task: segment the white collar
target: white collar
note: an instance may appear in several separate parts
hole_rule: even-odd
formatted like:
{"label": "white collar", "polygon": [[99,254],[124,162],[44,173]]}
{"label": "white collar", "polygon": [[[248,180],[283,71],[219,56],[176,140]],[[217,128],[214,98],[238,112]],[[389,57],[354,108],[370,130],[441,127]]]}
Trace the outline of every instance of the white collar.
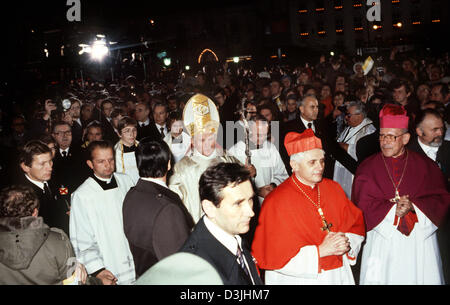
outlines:
{"label": "white collar", "polygon": [[67,147],[69,148],[64,149],[59,148],[59,151],[62,156],[62,152],[65,151],[67,153],[67,157],[69,153],[69,149],[71,147]]}
{"label": "white collar", "polygon": [[137,123],[141,126],[144,125],[145,126],[149,125],[150,121],[148,117],[147,120],[143,122],[139,122]]}
{"label": "white collar", "polygon": [[205,215],[203,219],[206,227],[211,234],[223,245],[235,256],[237,252],[237,248],[238,242],[240,247],[242,250],[242,241],[240,236],[238,235],[232,235],[225,231],[213,222]]}
{"label": "white collar", "polygon": [[[418,138],[418,142],[423,151],[428,155],[426,156],[428,156],[435,161],[437,151],[439,150],[439,146],[437,147],[430,146],[422,143],[419,137]],[[429,155],[431,154],[429,153],[433,154],[433,157]]]}
{"label": "white collar", "polygon": [[314,132],[315,130],[315,128],[314,121],[309,121],[305,120],[300,114],[300,117],[305,127],[305,128],[309,128],[307,127],[309,122],[310,123],[312,124],[312,128]]}
{"label": "white collar", "polygon": [[217,155],[217,153],[216,148],[210,156],[206,156],[202,154],[199,152],[194,148],[194,150],[193,155],[196,156],[200,157],[207,160],[215,158]]}
{"label": "white collar", "polygon": [[113,173],[109,179],[107,179],[98,177],[94,172],[94,176],[98,179],[109,184],[110,183],[112,178],[114,174]]}
{"label": "white collar", "polygon": [[[44,182],[38,181],[32,179],[26,174],[25,173],[25,177],[32,183],[37,186],[42,190],[44,190]],[[45,183],[47,183],[46,181]]]}
{"label": "white collar", "polygon": [[150,177],[148,178],[140,177],[140,179],[158,184],[166,188],[168,188],[166,183],[163,181],[159,179],[151,178]]}
{"label": "white collar", "polygon": [[157,126],[159,132],[161,128],[164,128],[166,131],[166,124],[162,125],[159,125],[159,124],[155,122],[156,127]]}

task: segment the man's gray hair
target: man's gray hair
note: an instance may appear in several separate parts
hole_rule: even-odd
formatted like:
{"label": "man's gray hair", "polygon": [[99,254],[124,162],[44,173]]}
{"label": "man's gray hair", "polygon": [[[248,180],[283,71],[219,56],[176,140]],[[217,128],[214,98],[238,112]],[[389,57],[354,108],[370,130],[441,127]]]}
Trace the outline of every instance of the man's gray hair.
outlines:
{"label": "man's gray hair", "polygon": [[309,97],[311,97],[315,99],[316,101],[317,99],[316,95],[312,94],[308,94],[304,96],[303,99],[300,100],[300,102],[299,107],[304,105],[305,100]]}
{"label": "man's gray hair", "polygon": [[[298,162],[298,163],[302,162],[305,156],[308,151],[304,151],[306,152],[301,152],[294,154],[290,156],[290,161]],[[324,154],[325,156],[325,151],[323,149],[318,149]]]}
{"label": "man's gray hair", "polygon": [[356,107],[356,111],[355,114],[362,114],[365,118],[367,114],[365,104],[359,101],[351,101],[347,104],[346,108],[347,110],[351,107]]}

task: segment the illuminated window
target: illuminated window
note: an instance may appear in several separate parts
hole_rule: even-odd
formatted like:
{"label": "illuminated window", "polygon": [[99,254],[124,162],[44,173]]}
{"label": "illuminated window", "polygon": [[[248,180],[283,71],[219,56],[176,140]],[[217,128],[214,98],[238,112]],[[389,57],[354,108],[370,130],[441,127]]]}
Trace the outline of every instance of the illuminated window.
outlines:
{"label": "illuminated window", "polygon": [[361,1],[359,0],[353,0],[353,7],[356,8],[361,8],[363,6]]}

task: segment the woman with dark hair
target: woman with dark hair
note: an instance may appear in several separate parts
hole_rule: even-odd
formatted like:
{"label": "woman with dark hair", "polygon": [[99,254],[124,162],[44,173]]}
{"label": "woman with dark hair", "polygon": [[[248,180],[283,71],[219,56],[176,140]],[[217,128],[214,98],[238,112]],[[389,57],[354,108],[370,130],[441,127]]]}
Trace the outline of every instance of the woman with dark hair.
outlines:
{"label": "woman with dark hair", "polygon": [[124,117],[118,121],[118,128],[120,139],[114,147],[116,160],[116,172],[127,174],[133,181],[135,184],[139,178],[139,174],[137,168],[135,154],[135,149],[139,143],[136,139],[137,133],[137,123],[135,119],[127,117]]}

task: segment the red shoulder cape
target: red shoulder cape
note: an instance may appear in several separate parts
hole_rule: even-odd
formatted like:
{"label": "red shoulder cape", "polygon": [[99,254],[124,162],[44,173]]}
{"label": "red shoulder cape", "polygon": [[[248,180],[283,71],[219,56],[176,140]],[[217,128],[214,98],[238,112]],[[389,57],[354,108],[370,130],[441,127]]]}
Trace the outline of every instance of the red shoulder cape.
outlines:
{"label": "red shoulder cape", "polygon": [[[252,252],[260,268],[269,270],[280,269],[288,263],[299,251],[303,247],[309,245],[320,245],[327,233],[321,230],[322,221],[316,207],[306,198],[293,181],[295,178],[297,183],[308,195],[311,199],[317,202],[317,186],[313,189],[301,183],[293,175],[280,185],[266,197],[263,203],[252,246]],[[363,236],[365,235],[364,224],[362,213],[346,196],[340,185],[331,180],[323,179],[318,185],[320,189],[322,210],[328,223],[332,223],[331,231],[357,234]],[[338,268],[342,266],[342,256],[330,256],[319,259],[319,270],[329,270]]]}

